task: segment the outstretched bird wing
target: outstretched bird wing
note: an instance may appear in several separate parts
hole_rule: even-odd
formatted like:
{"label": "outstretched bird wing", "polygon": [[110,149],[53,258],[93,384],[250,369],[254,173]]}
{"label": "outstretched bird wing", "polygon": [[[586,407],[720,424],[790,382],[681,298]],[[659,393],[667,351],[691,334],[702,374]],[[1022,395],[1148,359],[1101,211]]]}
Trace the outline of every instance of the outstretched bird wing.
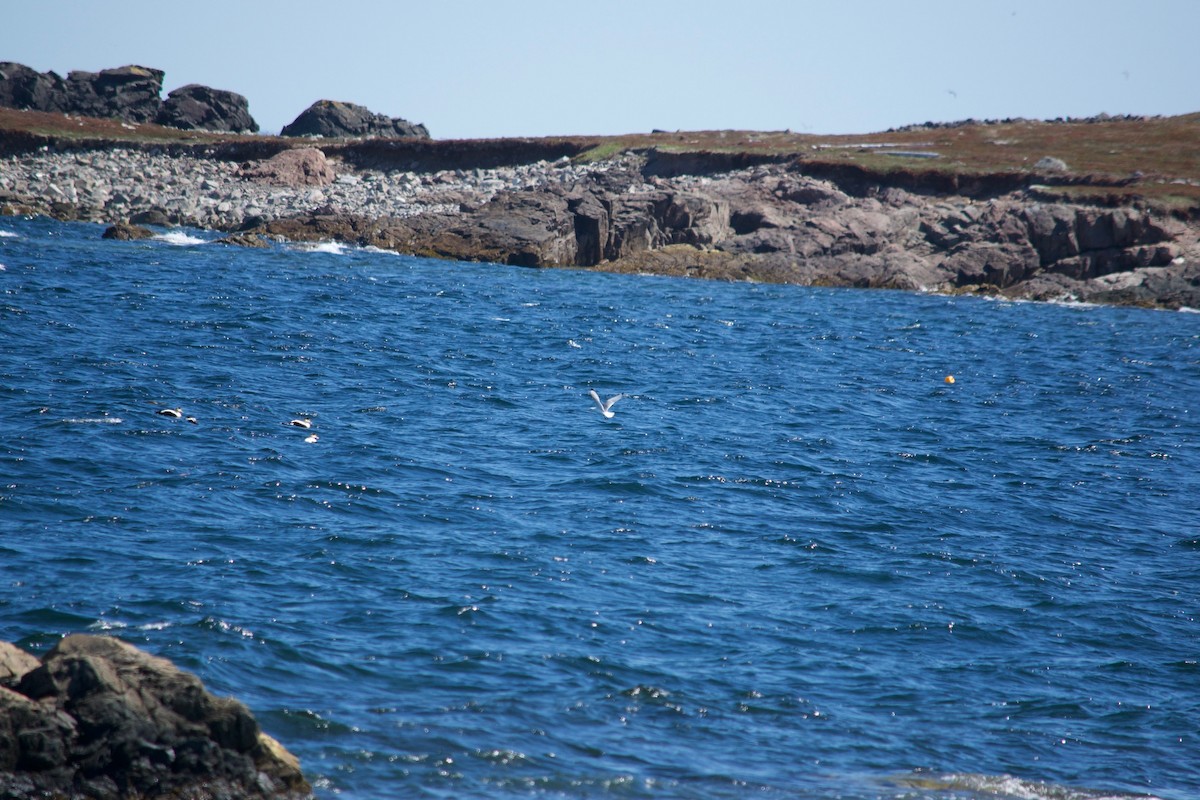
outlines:
{"label": "outstretched bird wing", "polygon": [[623,395],[619,394],[609,398],[607,401],[602,401],[600,397],[594,389],[590,389],[589,394],[602,412],[607,413],[609,409],[615,402],[623,397]]}

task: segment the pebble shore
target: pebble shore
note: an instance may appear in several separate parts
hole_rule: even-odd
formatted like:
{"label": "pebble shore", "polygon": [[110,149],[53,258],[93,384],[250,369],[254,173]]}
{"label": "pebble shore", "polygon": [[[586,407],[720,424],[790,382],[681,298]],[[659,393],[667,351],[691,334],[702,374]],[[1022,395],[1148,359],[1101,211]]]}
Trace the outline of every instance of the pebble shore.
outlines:
{"label": "pebble shore", "polygon": [[504,168],[423,172],[355,169],[332,158],[329,162],[338,176],[331,185],[319,187],[292,187],[260,182],[242,176],[236,162],[117,148],[109,150],[65,153],[45,151],[0,159],[0,198],[31,198],[47,203],[67,203],[74,207],[76,219],[116,223],[149,211],[161,211],[175,224],[219,230],[236,230],[245,224],[312,213],[325,209],[370,218],[404,218],[427,213],[457,213],[463,205],[479,205],[490,201],[497,193],[578,181],[584,174],[607,170],[608,164],[576,165],[565,159]]}

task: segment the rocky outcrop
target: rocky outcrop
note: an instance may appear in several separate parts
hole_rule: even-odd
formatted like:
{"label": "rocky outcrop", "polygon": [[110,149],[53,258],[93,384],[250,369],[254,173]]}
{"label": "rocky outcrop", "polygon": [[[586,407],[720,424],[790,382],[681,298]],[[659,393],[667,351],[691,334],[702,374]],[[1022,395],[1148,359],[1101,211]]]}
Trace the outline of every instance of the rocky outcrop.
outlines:
{"label": "rocky outcrop", "polygon": [[160,70],[133,65],[97,72],[72,71],[65,80],[53,72],[39,73],[25,66],[11,62],[0,62],[0,105],[14,108],[67,113],[97,117],[114,117],[137,123],[154,121],[162,104],[160,98],[164,73]]}
{"label": "rocky outcrop", "polygon": [[133,123],[151,122],[170,127],[230,132],[258,132],[258,125],[250,115],[246,98],[232,92],[191,84],[172,91],[164,102],[161,97],[164,74],[162,70],[133,65],[97,72],[72,71],[65,80],[54,72],[39,73],[29,67],[11,62],[0,62],[0,106],[20,109],[119,119]]}
{"label": "rocky outcrop", "polygon": [[26,109],[51,112],[63,112],[67,110],[67,82],[54,72],[40,73],[33,69],[15,62],[0,62],[0,106],[19,109]]}
{"label": "rocky outcrop", "polygon": [[1200,281],[1190,264],[1200,263],[1200,238],[1195,227],[1143,210],[1032,202],[1020,192],[978,203],[966,198],[928,198],[892,188],[849,195],[832,183],[803,175],[797,165],[766,165],[702,177],[678,175],[670,179],[644,174],[636,160],[573,181],[498,193],[489,203],[462,203],[456,212],[374,221],[325,209],[317,214],[264,223],[258,232],[297,239],[330,238],[432,256],[540,267],[570,265],[604,269],[805,284],[1000,293],[1014,296],[1149,303],[1200,306]]}
{"label": "rocky outcrop", "polygon": [[362,106],[350,103],[327,100],[319,100],[303,112],[280,132],[284,136],[309,136],[338,138],[349,137],[417,138],[426,139],[430,137],[428,131],[423,124],[414,124],[400,118],[392,118],[373,112]]}
{"label": "rocky outcrop", "polygon": [[220,90],[197,84],[190,84],[176,89],[169,93],[155,119],[157,124],[187,130],[196,129],[221,132],[252,133],[259,131],[259,127],[249,112],[248,100],[243,96],[230,91]]}
{"label": "rocky outcrop", "polygon": [[312,795],[295,758],[262,731],[245,706],[233,699],[210,695],[197,678],[118,640],[101,636],[71,635],[64,639],[39,662],[7,644],[0,644],[0,797],[108,800],[135,797],[145,800],[228,798],[304,798]]}
{"label": "rocky outcrop", "polygon": [[164,74],[162,70],[133,65],[118,68],[103,70],[97,73],[74,71],[69,74],[67,80],[67,112],[80,115],[95,117],[114,117],[136,123],[153,122],[161,109],[161,93]]}

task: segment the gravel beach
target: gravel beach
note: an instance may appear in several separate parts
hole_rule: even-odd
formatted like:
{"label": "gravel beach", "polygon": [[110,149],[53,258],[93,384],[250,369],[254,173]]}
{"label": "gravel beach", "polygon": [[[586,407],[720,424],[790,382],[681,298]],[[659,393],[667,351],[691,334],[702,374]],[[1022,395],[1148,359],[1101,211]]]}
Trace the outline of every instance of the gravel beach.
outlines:
{"label": "gravel beach", "polygon": [[76,219],[108,223],[134,219],[149,212],[162,212],[171,224],[234,231],[247,223],[298,216],[328,210],[370,218],[404,218],[426,213],[456,214],[463,204],[482,205],[501,192],[575,183],[585,174],[605,170],[608,165],[575,166],[568,160],[489,169],[419,172],[353,168],[331,158],[328,163],[337,176],[326,186],[287,185],[287,181],[260,180],[243,176],[243,164],[222,160],[133,149],[117,148],[103,151],[45,152],[11,156],[0,160],[0,203],[5,197],[37,207],[39,201],[73,205]]}

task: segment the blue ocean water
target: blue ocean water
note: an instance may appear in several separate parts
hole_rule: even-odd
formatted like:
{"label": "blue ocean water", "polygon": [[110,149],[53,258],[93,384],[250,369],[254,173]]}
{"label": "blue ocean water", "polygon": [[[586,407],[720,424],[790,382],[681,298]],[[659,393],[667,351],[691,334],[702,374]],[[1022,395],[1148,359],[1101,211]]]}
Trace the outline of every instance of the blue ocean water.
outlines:
{"label": "blue ocean water", "polygon": [[[97,225],[2,218],[0,231],[0,637],[42,652],[69,631],[110,632],[197,673],[214,692],[236,696],[301,760],[320,797],[1093,798],[1143,793],[1176,800],[1200,797],[1200,322],[1198,314],[613,275],[432,261],[340,247],[224,248],[197,231],[141,242],[101,242]],[[587,394],[624,394],[605,421]],[[155,413],[176,406],[196,423]]]}

